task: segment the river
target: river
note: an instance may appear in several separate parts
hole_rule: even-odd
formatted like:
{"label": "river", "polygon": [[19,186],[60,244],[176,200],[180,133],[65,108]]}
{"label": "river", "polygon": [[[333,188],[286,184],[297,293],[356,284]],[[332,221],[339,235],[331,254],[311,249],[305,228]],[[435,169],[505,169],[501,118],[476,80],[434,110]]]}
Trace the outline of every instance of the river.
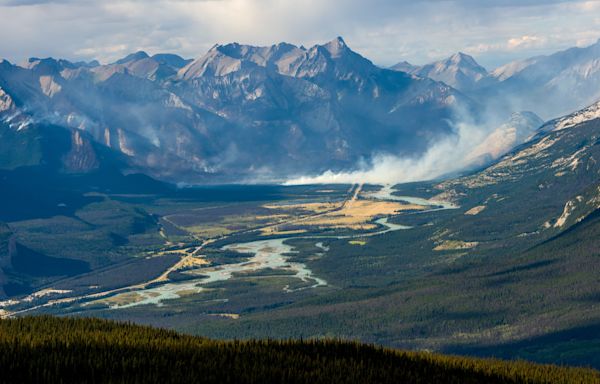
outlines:
{"label": "river", "polygon": [[[374,221],[382,227],[377,231],[359,234],[337,236],[333,235],[297,236],[230,244],[220,249],[252,255],[247,261],[210,267],[197,268],[187,272],[192,279],[182,282],[168,283],[130,293],[138,296],[131,302],[124,304],[114,304],[110,307],[116,309],[148,304],[161,305],[163,301],[180,298],[188,294],[198,293],[205,289],[205,285],[234,278],[236,274],[240,274],[268,269],[281,271],[283,275],[301,280],[305,284],[299,288],[292,289],[286,286],[282,289],[289,292],[326,286],[327,282],[323,279],[318,277],[303,263],[289,261],[291,255],[297,252],[293,246],[285,242],[294,239],[314,239],[316,247],[321,250],[320,255],[324,255],[330,248],[323,245],[323,239],[346,239],[370,237],[380,235],[394,231],[410,229],[412,227],[388,222],[388,217],[383,217]],[[386,185],[378,191],[364,194],[366,198],[404,202],[432,207],[419,212],[428,212],[446,209],[458,208],[451,203],[408,196],[395,196],[391,185]]]}

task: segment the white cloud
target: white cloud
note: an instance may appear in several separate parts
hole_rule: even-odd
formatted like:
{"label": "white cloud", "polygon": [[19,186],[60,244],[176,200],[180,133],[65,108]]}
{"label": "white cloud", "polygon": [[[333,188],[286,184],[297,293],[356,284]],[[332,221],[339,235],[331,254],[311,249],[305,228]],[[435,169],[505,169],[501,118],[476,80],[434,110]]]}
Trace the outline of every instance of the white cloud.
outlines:
{"label": "white cloud", "polygon": [[303,0],[150,0],[99,1],[83,0],[0,0],[0,35],[4,37],[0,55],[18,61],[30,56],[56,56],[75,59],[97,58],[103,61],[111,61],[132,51],[143,49],[150,52],[169,51],[188,57],[198,57],[215,43],[238,42],[264,45],[284,41],[307,45],[329,40],[341,34],[351,47],[379,64],[390,65],[398,61],[407,60],[418,64],[441,58],[459,50],[466,50],[478,55],[477,59],[491,67],[513,58],[545,53],[590,41],[589,33],[600,37],[600,22],[595,11],[600,9],[600,1],[472,0],[430,0],[426,1],[390,0]]}
{"label": "white cloud", "polygon": [[547,40],[545,38],[536,36],[526,35],[518,37],[509,39],[507,43],[507,47],[509,50],[520,49],[528,49],[528,48],[544,46]]}

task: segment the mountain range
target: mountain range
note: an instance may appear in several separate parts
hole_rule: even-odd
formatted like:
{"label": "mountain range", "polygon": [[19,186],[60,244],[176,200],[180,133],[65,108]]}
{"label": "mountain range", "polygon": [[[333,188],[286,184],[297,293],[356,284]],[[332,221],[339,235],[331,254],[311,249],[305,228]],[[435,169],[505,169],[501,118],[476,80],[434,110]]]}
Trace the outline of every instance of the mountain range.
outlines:
{"label": "mountain range", "polygon": [[[577,48],[508,64],[489,72],[467,54],[457,53],[447,59],[422,66],[402,62],[388,69],[381,68],[349,48],[343,39],[339,37],[327,43],[306,48],[284,43],[264,47],[236,44],[216,45],[198,59],[186,59],[173,54],[149,55],[141,50],[109,64],[48,58],[31,58],[18,66],[5,60],[0,61],[0,119],[2,142],[1,168],[8,169],[24,166],[52,164],[52,168],[69,173],[89,173],[109,164],[124,173],[141,172],[162,179],[182,183],[212,183],[238,181],[276,181],[295,176],[351,170],[381,154],[403,157],[419,157],[438,141],[457,133],[457,124],[467,122],[486,132],[487,138],[469,155],[478,166],[488,162],[527,140],[544,119],[559,116],[590,104],[599,97],[600,42],[585,48]],[[28,148],[28,157],[15,153],[15,141]],[[514,112],[526,117],[516,124]],[[506,133],[509,126],[520,131]],[[53,141],[60,136],[61,144]]]}
{"label": "mountain range", "polygon": [[[305,48],[283,43],[267,47],[258,47],[236,44],[216,45],[196,60],[187,60],[175,55],[162,54],[151,56],[138,51],[111,64],[75,63],[63,60],[33,58],[21,65],[14,65],[5,60],[0,63],[0,120],[6,135],[15,135],[32,147],[44,143],[28,141],[26,131],[49,126],[60,127],[71,136],[72,145],[63,152],[61,168],[70,172],[88,172],[100,166],[95,148],[98,144],[124,158],[128,172],[141,171],[157,177],[179,182],[273,180],[286,176],[349,168],[379,152],[398,153],[415,156],[421,153],[437,138],[452,134],[456,108],[475,112],[477,104],[451,87],[436,81],[378,67],[349,48],[340,37],[326,44]],[[32,151],[32,156],[23,163],[10,161],[10,167],[46,161],[43,156]],[[47,128],[39,129],[43,136],[49,134]]]}
{"label": "mountain range", "polygon": [[473,57],[461,52],[459,52],[446,59],[421,66],[415,66],[405,61],[398,63],[390,68],[394,70],[402,71],[416,75],[420,77],[431,78],[445,83],[455,88],[465,92],[471,90],[476,87],[481,80],[489,76],[487,70],[478,64]]}
{"label": "mountain range", "polygon": [[404,61],[390,68],[443,82],[461,91],[475,99],[484,100],[494,109],[518,111],[526,110],[534,112],[545,119],[555,118],[575,111],[600,99],[600,41],[586,47],[575,47],[546,56],[538,56],[509,63],[489,72],[477,63],[473,57],[463,53],[457,53],[446,59],[421,66],[416,66]]}

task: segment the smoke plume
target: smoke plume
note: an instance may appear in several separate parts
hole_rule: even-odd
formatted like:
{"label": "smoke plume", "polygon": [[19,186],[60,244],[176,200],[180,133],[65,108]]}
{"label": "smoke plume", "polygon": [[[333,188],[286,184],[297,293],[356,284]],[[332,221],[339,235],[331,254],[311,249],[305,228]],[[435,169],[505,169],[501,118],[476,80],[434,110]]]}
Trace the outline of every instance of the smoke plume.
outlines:
{"label": "smoke plume", "polygon": [[[286,181],[287,185],[306,184],[352,183],[390,184],[428,180],[434,179],[444,175],[459,171],[473,165],[474,158],[471,154],[476,147],[480,151],[486,152],[480,147],[496,126],[492,125],[492,128],[464,121],[454,125],[454,134],[448,135],[436,142],[418,157],[401,157],[390,154],[376,154],[370,162],[361,162],[354,171],[342,172],[327,171],[319,175],[313,176],[302,176]],[[490,145],[494,145],[493,141]]]}

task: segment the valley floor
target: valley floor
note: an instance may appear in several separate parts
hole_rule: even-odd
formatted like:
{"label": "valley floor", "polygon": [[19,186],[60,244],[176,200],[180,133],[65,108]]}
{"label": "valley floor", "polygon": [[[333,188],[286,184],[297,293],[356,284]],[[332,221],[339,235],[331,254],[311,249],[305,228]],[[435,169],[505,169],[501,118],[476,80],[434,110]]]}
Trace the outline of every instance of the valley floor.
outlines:
{"label": "valley floor", "polygon": [[[430,184],[400,186],[396,188],[365,185],[284,187],[276,195],[240,201],[187,199],[155,196],[102,196],[102,201],[86,206],[73,218],[59,217],[10,223],[16,242],[41,255],[55,254],[51,248],[38,245],[49,227],[53,240],[69,234],[83,221],[96,227],[80,228],[82,240],[106,225],[116,228],[132,215],[143,214],[149,222],[134,235],[130,227],[123,230],[124,243],[108,247],[116,260],[93,266],[90,272],[62,278],[41,277],[30,281],[38,286],[27,294],[2,301],[3,318],[44,313],[77,316],[91,316],[134,321],[217,338],[311,338],[334,337],[376,343],[390,346],[509,358],[525,358],[535,361],[600,367],[599,306],[569,299],[570,294],[597,295],[598,285],[590,284],[596,264],[575,272],[564,282],[570,289],[553,288],[544,283],[544,276],[557,274],[557,268],[578,268],[560,256],[561,243],[571,244],[573,240],[567,237],[536,246],[526,241],[521,244],[496,239],[464,223],[473,218],[480,218],[493,210],[492,204],[462,207],[448,202]],[[590,236],[600,229],[592,222],[571,236]],[[544,249],[550,247],[559,251],[550,259]],[[74,242],[67,247],[78,247],[81,243]]]}

